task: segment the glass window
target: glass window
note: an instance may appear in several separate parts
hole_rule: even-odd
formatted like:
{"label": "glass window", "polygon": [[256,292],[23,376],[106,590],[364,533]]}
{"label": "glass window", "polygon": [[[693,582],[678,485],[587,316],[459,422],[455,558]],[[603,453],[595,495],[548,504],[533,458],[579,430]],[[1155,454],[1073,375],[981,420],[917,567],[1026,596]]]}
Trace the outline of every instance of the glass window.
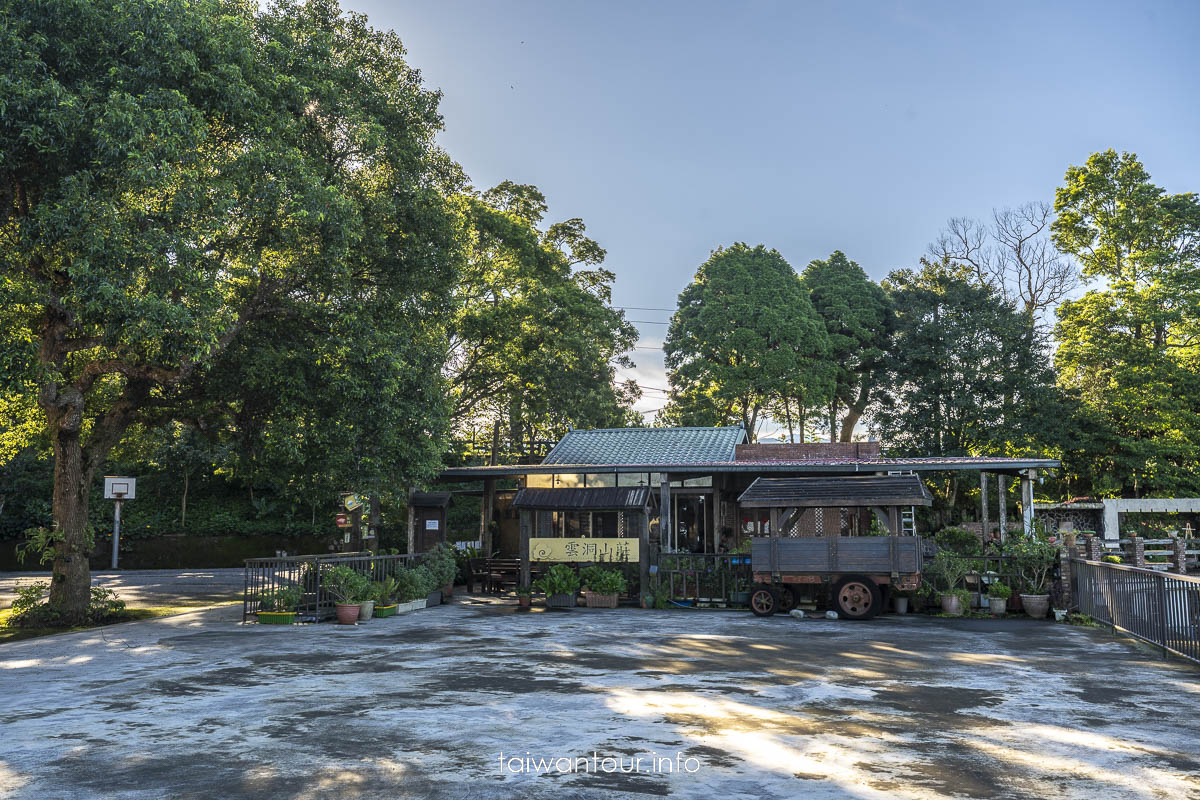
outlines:
{"label": "glass window", "polygon": [[555,476],[555,488],[578,488],[584,486],[584,476],[581,474],[559,474]]}
{"label": "glass window", "polygon": [[646,473],[617,473],[617,486],[644,486],[649,485],[648,481],[648,477]]}
{"label": "glass window", "polygon": [[688,487],[712,487],[712,478],[710,475],[705,477],[694,478],[683,480],[683,486]]}
{"label": "glass window", "polygon": [[547,474],[530,474],[525,476],[525,486],[528,488],[552,488],[553,484],[553,475]]}
{"label": "glass window", "polygon": [[586,481],[586,486],[590,488],[595,487],[612,487],[616,486],[616,475],[609,473],[598,474],[594,473],[590,473],[585,475]]}

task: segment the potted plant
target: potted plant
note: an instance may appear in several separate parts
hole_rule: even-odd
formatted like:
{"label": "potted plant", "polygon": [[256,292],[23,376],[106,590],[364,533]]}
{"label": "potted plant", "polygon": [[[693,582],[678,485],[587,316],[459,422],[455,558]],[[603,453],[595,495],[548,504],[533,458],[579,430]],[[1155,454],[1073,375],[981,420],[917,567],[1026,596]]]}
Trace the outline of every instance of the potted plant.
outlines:
{"label": "potted plant", "polygon": [[1015,559],[1023,590],[1020,594],[1020,600],[1026,614],[1034,619],[1042,619],[1048,614],[1050,599],[1048,592],[1049,580],[1057,558],[1057,548],[1047,542],[1029,538],[1022,538],[1015,541],[1010,551]]}
{"label": "potted plant", "polygon": [[397,583],[395,576],[389,576],[375,583],[377,597],[374,612],[374,617],[385,618],[397,614],[398,605],[396,597]]}
{"label": "potted plant", "polygon": [[532,587],[525,585],[521,585],[516,588],[516,594],[520,608],[528,608],[531,606],[532,592]]}
{"label": "potted plant", "polygon": [[458,569],[453,547],[445,543],[439,543],[429,554],[426,560],[426,564],[433,575],[435,582],[435,588],[440,589],[444,598],[453,597],[453,586]]}
{"label": "potted plant", "polygon": [[396,596],[398,601],[397,613],[407,613],[427,607],[429,588],[429,580],[427,576],[427,570],[420,568],[401,568],[396,574]]}
{"label": "potted plant", "polygon": [[281,587],[265,592],[260,598],[257,618],[258,624],[268,624],[289,625],[294,623],[296,610],[302,601],[302,590],[297,586]]}
{"label": "potted plant", "polygon": [[1005,614],[1007,601],[1012,593],[1011,588],[1005,584],[997,582],[992,582],[988,588],[988,593],[990,613],[995,616],[1000,616]]}
{"label": "potted plant", "polygon": [[597,566],[592,566],[583,570],[582,581],[584,588],[583,595],[588,608],[617,608],[618,595],[626,591],[627,585],[624,575],[619,570],[607,569]]}
{"label": "potted plant", "polygon": [[368,578],[346,565],[335,565],[327,569],[322,576],[322,583],[327,594],[334,600],[338,623],[344,625],[353,625],[357,623],[360,611],[360,600],[365,594],[369,586]]}
{"label": "potted plant", "polygon": [[417,581],[424,591],[427,608],[442,604],[443,594],[437,583],[437,578],[431,568],[427,564],[422,564],[412,568]]}
{"label": "potted plant", "polygon": [[964,589],[954,589],[941,593],[941,605],[943,612],[951,616],[960,616],[968,609],[970,600],[970,593]]}
{"label": "potted plant", "polygon": [[563,564],[555,564],[548,569],[544,576],[535,583],[536,588],[545,593],[548,608],[555,608],[570,609],[575,603],[575,595],[579,587],[579,580],[575,572],[570,566]]}

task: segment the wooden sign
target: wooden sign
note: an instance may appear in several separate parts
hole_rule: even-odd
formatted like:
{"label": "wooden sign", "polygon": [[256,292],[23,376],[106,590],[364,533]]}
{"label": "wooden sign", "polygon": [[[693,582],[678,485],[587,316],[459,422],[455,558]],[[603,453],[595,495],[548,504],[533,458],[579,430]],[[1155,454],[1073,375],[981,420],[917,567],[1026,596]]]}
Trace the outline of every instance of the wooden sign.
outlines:
{"label": "wooden sign", "polygon": [[335,516],[335,522],[338,528],[342,528],[351,527],[351,522],[348,514],[342,513],[337,513]]}
{"label": "wooden sign", "polygon": [[630,538],[529,538],[530,561],[566,562],[593,562],[638,563],[640,554],[638,539]]}

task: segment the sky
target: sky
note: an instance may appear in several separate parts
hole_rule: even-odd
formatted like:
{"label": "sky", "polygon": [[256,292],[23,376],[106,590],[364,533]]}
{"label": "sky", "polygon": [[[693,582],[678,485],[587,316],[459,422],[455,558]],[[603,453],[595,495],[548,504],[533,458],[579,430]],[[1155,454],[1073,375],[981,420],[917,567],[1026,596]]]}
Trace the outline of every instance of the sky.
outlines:
{"label": "sky", "polygon": [[630,375],[647,389],[639,411],[661,408],[666,384],[660,348],[675,299],[715,247],[739,241],[776,248],[797,270],[839,248],[877,280],[896,268],[914,266],[950,216],[988,217],[992,210],[1035,200],[1050,201],[1067,168],[1108,147],[1137,153],[1157,183],[1172,192],[1200,191],[1200,2],[666,2],[486,0],[342,0],[344,7],[365,13],[374,27],[396,30],[428,86],[443,91],[441,144],[482,190],[505,179],[538,185],[549,202],[548,222],[579,216],[608,254],[605,266],[616,274],[612,304],[625,307],[643,334]]}

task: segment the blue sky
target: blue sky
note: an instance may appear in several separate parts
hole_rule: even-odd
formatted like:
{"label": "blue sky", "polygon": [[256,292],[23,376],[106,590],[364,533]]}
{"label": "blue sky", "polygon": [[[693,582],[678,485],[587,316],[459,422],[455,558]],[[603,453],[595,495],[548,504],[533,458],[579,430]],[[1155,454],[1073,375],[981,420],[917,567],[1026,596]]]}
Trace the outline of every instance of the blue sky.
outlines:
{"label": "blue sky", "polygon": [[[579,216],[609,253],[606,265],[616,273],[614,305],[668,308],[713,248],[739,240],[776,247],[797,269],[840,248],[878,280],[897,267],[912,266],[950,216],[987,216],[992,208],[1051,198],[1067,167],[1106,147],[1137,152],[1157,182],[1171,191],[1200,190],[1200,2],[971,2],[496,2],[448,0],[343,0],[345,7],[366,13],[375,27],[396,29],[428,84],[444,91],[442,144],[482,189],[506,179],[538,185],[549,199],[551,220]],[[665,387],[660,351],[640,349],[636,376],[646,386]],[[660,344],[665,325],[641,324],[646,348]],[[631,319],[665,321],[667,312],[629,311]],[[640,409],[658,408],[662,394],[649,391]]]}

